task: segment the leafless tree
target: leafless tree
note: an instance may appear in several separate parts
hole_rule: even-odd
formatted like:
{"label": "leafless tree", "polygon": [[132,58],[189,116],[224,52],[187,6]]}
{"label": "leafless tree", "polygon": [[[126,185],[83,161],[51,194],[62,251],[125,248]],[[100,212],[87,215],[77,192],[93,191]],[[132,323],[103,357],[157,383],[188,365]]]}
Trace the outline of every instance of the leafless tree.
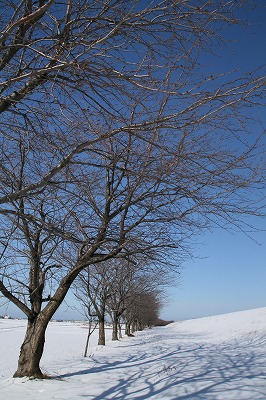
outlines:
{"label": "leafless tree", "polygon": [[121,326],[121,318],[126,308],[126,301],[130,295],[136,278],[136,274],[137,270],[136,265],[132,265],[129,260],[114,260],[112,270],[113,274],[112,278],[113,282],[111,289],[110,295],[107,302],[107,310],[111,318],[112,324],[112,340],[118,340],[118,336],[122,337]]}
{"label": "leafless tree", "polygon": [[126,335],[131,336],[133,332],[144,330],[142,329],[153,327],[157,320],[159,316],[159,312],[161,304],[159,296],[159,291],[145,291],[141,292],[140,289],[138,292],[132,293],[132,298],[128,302],[125,314],[126,330]]}
{"label": "leafless tree", "polygon": [[[1,240],[3,259],[0,284],[1,293],[24,311],[29,323],[15,376],[43,376],[39,367],[46,327],[79,273],[87,267],[114,258],[148,258],[159,264],[163,263],[170,251],[172,259],[186,249],[186,241],[200,229],[214,223],[225,225],[232,223],[241,227],[242,215],[259,215],[261,203],[258,195],[265,182],[263,152],[258,135],[243,137],[243,133],[253,129],[251,106],[260,106],[265,88],[265,77],[260,70],[243,76],[237,71],[227,75],[224,70],[214,73],[202,65],[204,56],[211,53],[222,38],[220,28],[237,22],[234,13],[234,1],[198,1],[196,5],[190,1],[152,1],[147,4],[140,1],[70,1],[58,4],[54,0],[42,1],[2,2],[1,61],[1,88],[0,111],[2,115],[0,149],[3,161],[0,172],[2,229]],[[49,234],[49,243],[55,239],[55,247],[51,246],[53,264],[60,266],[52,279],[50,298],[43,292],[39,280],[33,290],[33,306],[18,298],[27,289],[31,295],[30,277],[44,272],[42,255],[37,267],[31,260],[29,249],[41,228],[42,236]],[[10,278],[21,271],[9,262],[8,249],[22,250],[13,243],[20,236],[27,249],[29,271],[22,279],[16,279],[16,291]],[[54,193],[52,206],[46,198],[46,193]],[[31,242],[26,240],[27,232],[26,226],[30,227]],[[50,206],[55,214],[49,218]]]}
{"label": "leafless tree", "polygon": [[105,324],[106,312],[107,300],[110,295],[110,288],[112,284],[110,277],[112,272],[109,267],[108,263],[99,264],[90,266],[87,270],[80,273],[75,285],[75,294],[80,303],[86,307],[86,305],[90,304],[91,314],[97,318],[98,326],[98,345],[105,345],[106,342],[105,337]]}
{"label": "leafless tree", "polygon": [[[76,296],[80,299],[83,304],[91,303],[99,323],[99,336],[98,345],[106,345],[105,336],[105,322],[107,313],[110,315],[113,327],[112,340],[118,340],[118,326],[119,316],[122,315],[123,309],[121,310],[123,300],[119,294],[121,294],[121,277],[124,271],[121,265],[121,261],[112,260],[108,260],[105,262],[89,267],[88,274],[80,273],[76,283]],[[87,288],[86,293],[84,293],[84,288]]]}
{"label": "leafless tree", "polygon": [[[3,181],[11,177],[17,164],[16,148],[21,142],[28,150],[28,162],[32,169],[23,187],[2,185],[0,202],[4,203],[34,192],[51,183],[72,157],[102,138],[102,126],[109,125],[108,136],[113,135],[126,129],[149,139],[151,132],[162,126],[176,130],[216,120],[216,116],[226,109],[231,109],[233,117],[243,100],[253,103],[255,94],[260,94],[266,79],[258,73],[243,78],[233,73],[231,82],[220,70],[218,76],[203,67],[201,61],[202,52],[212,51],[221,38],[219,30],[226,25],[237,23],[234,13],[236,5],[234,1],[199,0],[197,4],[181,0],[172,2],[164,1],[152,1],[147,4],[139,1],[107,1],[89,2],[69,0],[59,4],[51,0],[13,2],[2,0],[0,48],[1,56],[0,66],[1,76],[0,90],[1,135],[4,140],[2,153],[5,161],[11,159],[1,171]],[[81,117],[85,122],[83,128],[88,133],[84,139],[79,123]],[[33,174],[33,163],[38,163],[41,176]],[[132,103],[136,108],[132,113]]]}
{"label": "leafless tree", "polygon": [[112,277],[113,282],[111,288],[109,297],[107,300],[107,309],[111,318],[113,327],[112,340],[118,340],[118,336],[122,336],[121,327],[121,322],[124,321],[127,327],[127,334],[130,327],[129,319],[123,317],[133,315],[132,308],[136,302],[138,302],[140,296],[153,292],[161,295],[165,291],[167,286],[174,286],[177,281],[177,276],[170,273],[169,268],[157,264],[154,269],[148,258],[144,264],[135,262],[134,264],[127,260],[113,260]]}
{"label": "leafless tree", "polygon": [[[166,286],[170,285],[169,280],[170,276],[169,271],[165,268],[153,268],[148,264],[133,264],[127,260],[119,259],[114,259],[91,266],[80,274],[75,283],[75,295],[80,302],[85,308],[89,306],[93,315],[96,315],[100,324],[99,331],[99,339],[98,344],[105,345],[104,323],[107,312],[111,317],[113,329],[112,334],[112,340],[118,340],[119,327],[122,316],[126,316],[126,324],[129,330],[133,327],[136,331],[138,324],[138,330],[141,326],[145,327],[151,325],[158,316],[158,307],[155,307],[155,298],[158,300]],[[152,296],[152,302],[148,303]]]}
{"label": "leafless tree", "polygon": [[[108,139],[96,147],[88,162],[84,158],[72,168],[70,183],[59,185],[53,201],[53,210],[59,209],[54,221],[38,222],[35,213],[32,224],[48,228],[62,240],[53,251],[53,258],[59,260],[55,263],[60,266],[61,279],[49,299],[40,297],[36,298],[36,307],[26,307],[15,299],[9,279],[10,274],[5,268],[0,288],[3,294],[21,308],[28,316],[29,326],[20,357],[18,374],[23,375],[28,365],[25,361],[25,355],[32,351],[35,356],[31,360],[35,371],[43,347],[46,325],[63,300],[71,285],[81,271],[93,264],[102,263],[112,258],[150,259],[159,264],[163,263],[170,250],[172,258],[181,253],[186,240],[199,229],[207,226],[210,216],[217,217],[233,218],[239,210],[239,199],[235,204],[227,199],[229,188],[234,189],[237,175],[231,174],[232,181],[224,180],[229,171],[223,171],[217,160],[217,173],[207,174],[204,168],[200,174],[198,168],[199,163],[205,165],[198,152],[192,150],[191,146],[199,147],[199,142],[188,143],[188,148],[185,143],[166,153],[158,153],[158,145],[149,143],[141,146],[138,140],[130,135],[118,136],[119,140]],[[236,181],[242,185],[241,189],[248,186],[244,174]],[[30,219],[30,213],[26,214],[20,206],[16,213],[22,213],[23,219]],[[30,275],[39,272],[36,265],[30,264]],[[206,141],[205,141],[204,151],[206,155]],[[104,323],[101,316],[100,326]],[[44,299],[48,300],[44,305]]]}
{"label": "leafless tree", "polygon": [[90,269],[84,271],[80,274],[78,279],[77,279],[73,289],[74,290],[74,294],[76,298],[81,306],[84,315],[88,324],[88,333],[85,346],[84,357],[87,357],[90,338],[91,336],[98,326],[99,321],[98,320],[97,314],[93,305],[93,303],[90,299],[91,288],[90,285]]}

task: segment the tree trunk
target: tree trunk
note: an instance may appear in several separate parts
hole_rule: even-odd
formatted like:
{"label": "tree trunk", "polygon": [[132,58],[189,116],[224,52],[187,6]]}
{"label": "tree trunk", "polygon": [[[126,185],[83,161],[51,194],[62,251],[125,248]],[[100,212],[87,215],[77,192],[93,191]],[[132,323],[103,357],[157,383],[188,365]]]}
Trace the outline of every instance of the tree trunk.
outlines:
{"label": "tree trunk", "polygon": [[127,321],[125,325],[125,334],[128,336],[133,336],[131,332],[131,322],[129,322]]}
{"label": "tree trunk", "polygon": [[87,356],[88,347],[90,338],[92,332],[91,331],[91,322],[89,322],[89,327],[87,337],[85,348],[84,355],[84,357],[88,357]]}
{"label": "tree trunk", "polygon": [[80,271],[81,268],[76,268],[63,278],[58,287],[55,293],[43,310],[39,312],[40,307],[38,306],[39,298],[32,298],[33,303],[32,310],[29,309],[17,300],[17,302],[14,302],[14,298],[10,292],[9,295],[9,299],[20,306],[21,310],[28,316],[28,323],[24,341],[21,347],[18,363],[18,368],[13,377],[25,377],[44,378],[48,377],[41,372],[39,364],[43,353],[45,338],[45,332],[48,324],[54,314],[64,299],[72,283]]}
{"label": "tree trunk", "polygon": [[113,319],[112,326],[113,324],[112,337],[112,341],[117,341],[118,339],[118,315],[116,311],[114,311],[113,314]]}
{"label": "tree trunk", "polygon": [[122,339],[122,327],[120,321],[118,325],[119,331],[119,339]]}
{"label": "tree trunk", "polygon": [[132,333],[136,332],[137,330],[137,323],[135,319],[132,323],[131,328]]}
{"label": "tree trunk", "polygon": [[104,316],[100,316],[102,317],[99,317],[99,334],[98,345],[105,345],[105,325],[104,327],[105,320]]}
{"label": "tree trunk", "polygon": [[24,341],[21,347],[17,370],[14,375],[14,377],[26,377],[43,378],[45,377],[41,371],[39,365],[41,357],[42,357],[45,339],[45,331],[47,326],[47,322],[42,318],[37,317],[33,320],[28,318],[28,323]]}
{"label": "tree trunk", "polygon": [[125,334],[129,336],[131,332],[130,331],[130,323],[126,321],[125,326]]}

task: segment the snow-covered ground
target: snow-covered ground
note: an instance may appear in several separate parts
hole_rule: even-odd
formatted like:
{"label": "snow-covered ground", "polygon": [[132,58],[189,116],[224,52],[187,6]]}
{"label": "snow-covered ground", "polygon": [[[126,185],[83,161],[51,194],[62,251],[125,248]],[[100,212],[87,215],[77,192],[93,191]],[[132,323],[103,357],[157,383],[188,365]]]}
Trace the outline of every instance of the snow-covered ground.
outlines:
{"label": "snow-covered ground", "polygon": [[25,330],[25,320],[0,320],[0,400],[35,400],[62,399],[66,400],[135,399],[172,399],[181,400],[190,399],[213,400],[266,400],[266,308],[252,310],[173,323],[167,326],[139,332],[134,338],[124,338],[118,342],[108,341],[105,347],[97,346],[94,337],[89,350],[89,357],[83,359],[83,354],[87,332],[82,323],[52,322],[48,328],[44,354],[41,365],[43,371],[53,377],[49,380],[12,379],[12,375],[16,368],[16,363]]}

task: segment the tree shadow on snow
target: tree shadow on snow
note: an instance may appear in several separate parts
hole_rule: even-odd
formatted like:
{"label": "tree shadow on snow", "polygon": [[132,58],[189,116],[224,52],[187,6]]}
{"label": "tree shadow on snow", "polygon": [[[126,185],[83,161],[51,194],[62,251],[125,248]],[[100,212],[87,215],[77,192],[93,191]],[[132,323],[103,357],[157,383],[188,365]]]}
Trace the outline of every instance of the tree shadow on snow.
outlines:
{"label": "tree shadow on snow", "polygon": [[[104,373],[105,381],[110,373],[109,385],[105,382],[102,393],[96,393],[93,400],[112,399],[133,399],[144,400],[150,398],[158,399],[187,400],[195,399],[210,400],[225,398],[238,399],[265,400],[266,396],[266,340],[265,336],[255,334],[244,336],[238,340],[234,340],[218,344],[194,343],[185,344],[174,348],[168,340],[161,339],[160,334],[151,336],[146,352],[145,345],[143,341],[143,352],[129,355],[121,360],[98,363],[91,368],[62,375],[61,378],[83,375],[87,375],[93,379],[93,375]],[[134,353],[134,349],[130,344],[127,351]],[[79,397],[91,398],[91,395],[83,394]],[[179,335],[175,334],[175,341]],[[168,333],[174,338],[173,334]]]}

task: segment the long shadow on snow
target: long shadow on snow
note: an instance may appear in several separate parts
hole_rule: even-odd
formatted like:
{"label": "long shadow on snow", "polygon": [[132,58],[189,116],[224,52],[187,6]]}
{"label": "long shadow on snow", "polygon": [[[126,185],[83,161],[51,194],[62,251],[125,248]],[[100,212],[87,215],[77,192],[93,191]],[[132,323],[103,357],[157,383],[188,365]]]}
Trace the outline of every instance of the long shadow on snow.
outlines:
{"label": "long shadow on snow", "polygon": [[[207,400],[214,400],[220,398],[221,394],[233,392],[236,399],[266,400],[266,385],[265,381],[266,375],[265,355],[262,351],[265,346],[265,336],[253,335],[246,336],[240,339],[216,345],[191,343],[180,346],[174,349],[163,340],[158,339],[159,335],[152,335],[154,348],[147,347],[147,352],[132,354],[121,361],[100,364],[88,369],[63,375],[60,377],[68,377],[76,375],[92,374],[105,372],[107,374],[115,369],[116,373],[110,376],[110,387],[99,394],[95,395],[94,400],[111,399],[133,399],[144,400],[148,398],[161,399],[165,397],[174,400],[198,399]],[[85,394],[81,397],[90,397]],[[115,376],[118,378],[113,382]],[[152,343],[149,338],[149,345]]]}

